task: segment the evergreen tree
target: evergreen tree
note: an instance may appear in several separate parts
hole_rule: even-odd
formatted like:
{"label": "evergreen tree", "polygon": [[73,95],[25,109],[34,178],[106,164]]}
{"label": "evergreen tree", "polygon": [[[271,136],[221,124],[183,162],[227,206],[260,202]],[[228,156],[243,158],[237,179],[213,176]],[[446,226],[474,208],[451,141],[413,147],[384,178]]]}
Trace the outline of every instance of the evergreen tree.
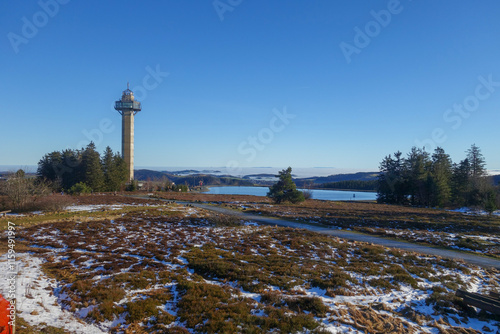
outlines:
{"label": "evergreen tree", "polygon": [[95,144],[91,141],[83,151],[81,155],[81,175],[83,176],[83,180],[81,180],[95,192],[104,190],[104,175],[103,170],[101,164],[100,154],[96,150]]}
{"label": "evergreen tree", "polygon": [[41,180],[49,181],[53,186],[54,190],[60,188],[62,180],[62,176],[58,172],[63,160],[61,152],[55,151],[45,155],[38,163],[37,173],[37,177]]}
{"label": "evergreen tree", "polygon": [[396,186],[397,178],[395,168],[394,166],[395,164],[394,160],[390,154],[385,157],[380,164],[380,173],[378,177],[377,194],[377,201],[380,203],[397,203],[396,196],[395,197],[396,190]]}
{"label": "evergreen tree", "polygon": [[78,195],[91,193],[91,188],[87,186],[84,182],[79,182],[72,186],[68,191],[70,194],[74,195]]}
{"label": "evergreen tree", "polygon": [[101,162],[104,176],[104,191],[116,191],[120,190],[121,186],[127,181],[127,170],[125,162],[123,158],[118,154],[114,154],[109,146],[108,146],[105,151]]}
{"label": "evergreen tree", "polygon": [[466,158],[458,164],[454,164],[453,168],[452,181],[452,200],[455,205],[460,206],[464,206],[468,204],[468,192],[470,181],[470,164],[468,159]]}
{"label": "evergreen tree", "polygon": [[467,205],[476,206],[483,205],[486,199],[486,195],[489,190],[489,184],[486,179],[487,173],[485,166],[486,165],[485,160],[479,148],[474,143],[467,152],[467,158],[469,162],[470,166],[470,175],[468,187],[469,187],[468,192]]}
{"label": "evergreen tree", "polygon": [[487,212],[491,215],[497,208],[497,195],[494,188],[492,186],[486,193],[484,207]]}
{"label": "evergreen tree", "polygon": [[62,151],[62,161],[60,165],[55,166],[58,177],[60,177],[62,189],[68,190],[75,184],[79,182],[84,182],[84,178],[82,174],[81,161],[81,152],[77,150],[66,149]]}
{"label": "evergreen tree", "polygon": [[125,161],[119,153],[118,152],[114,154],[113,159],[113,165],[115,169],[115,177],[112,179],[116,181],[115,185],[118,185],[118,188],[114,190],[120,190],[121,186],[128,181],[129,174],[128,173],[128,169]]}
{"label": "evergreen tree", "polygon": [[413,147],[407,157],[404,168],[405,172],[404,178],[406,183],[411,204],[416,205],[429,205],[429,180],[430,160],[429,155],[426,151]]}
{"label": "evergreen tree", "polygon": [[390,155],[385,157],[380,166],[380,173],[378,177],[377,196],[377,201],[381,203],[402,204],[406,203],[405,186],[403,176],[403,171],[404,159],[401,158],[402,154],[400,151],[394,153],[394,158]]}
{"label": "evergreen tree", "polygon": [[380,174],[377,181],[378,201],[386,203],[404,204],[409,200],[412,205],[438,206],[443,207],[450,204],[458,206],[476,206],[492,208],[500,201],[496,194],[500,190],[496,191],[491,180],[487,175],[485,160],[480,150],[475,144],[467,152],[467,158],[454,165],[449,156],[442,148],[438,147],[431,156],[424,150],[413,147],[406,159],[400,159],[401,153],[397,152],[394,159],[389,154],[380,164]]}
{"label": "evergreen tree", "polygon": [[104,154],[102,158],[101,163],[103,171],[104,179],[104,190],[107,191],[114,191],[110,188],[113,188],[112,183],[112,175],[114,174],[113,157],[113,153],[110,147],[108,145],[105,150]]}
{"label": "evergreen tree", "polygon": [[472,179],[477,179],[483,177],[487,175],[485,159],[481,152],[480,148],[473,144],[467,152],[467,158],[469,162],[470,166],[470,171]]}
{"label": "evergreen tree", "polygon": [[432,155],[431,180],[431,205],[436,206],[443,207],[449,203],[451,198],[451,190],[452,168],[452,161],[449,155],[445,153],[444,149],[437,147]]}
{"label": "evergreen tree", "polygon": [[292,167],[287,167],[289,168],[283,170],[278,173],[280,174],[276,176],[279,177],[279,181],[269,188],[269,192],[267,193],[267,197],[273,199],[275,203],[280,204],[280,203],[288,201],[292,203],[297,203],[305,200],[304,196],[302,192],[296,189],[296,186],[292,179]]}

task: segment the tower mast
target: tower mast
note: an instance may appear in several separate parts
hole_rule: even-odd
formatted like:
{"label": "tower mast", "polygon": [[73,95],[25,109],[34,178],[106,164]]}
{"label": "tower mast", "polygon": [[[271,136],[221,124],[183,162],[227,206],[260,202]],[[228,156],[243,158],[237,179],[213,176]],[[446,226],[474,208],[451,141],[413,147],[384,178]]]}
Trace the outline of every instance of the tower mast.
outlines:
{"label": "tower mast", "polygon": [[133,93],[129,88],[129,83],[127,83],[127,89],[122,94],[121,100],[115,101],[115,108],[122,116],[122,156],[127,166],[128,174],[128,182],[132,181],[134,178],[134,117],[137,112],[141,111],[141,103],[135,100]]}

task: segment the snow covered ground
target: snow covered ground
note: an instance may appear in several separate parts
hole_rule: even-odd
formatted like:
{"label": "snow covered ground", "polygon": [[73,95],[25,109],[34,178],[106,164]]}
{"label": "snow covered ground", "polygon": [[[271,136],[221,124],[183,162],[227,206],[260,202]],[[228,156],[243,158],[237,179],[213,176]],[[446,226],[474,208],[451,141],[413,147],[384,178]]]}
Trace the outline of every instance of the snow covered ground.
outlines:
{"label": "snow covered ground", "polygon": [[[469,215],[478,215],[485,216],[489,214],[489,213],[483,210],[479,210],[473,209],[466,207],[462,207],[462,208],[450,210],[448,211],[454,212],[458,212],[463,213]],[[495,216],[500,216],[500,210],[497,210],[491,213]]]}
{"label": "snow covered ground", "polygon": [[[106,333],[95,326],[87,323],[74,316],[74,314],[62,308],[53,292],[59,288],[58,282],[53,279],[49,279],[42,271],[40,265],[44,260],[27,253],[16,254],[17,273],[16,284],[16,307],[19,315],[27,321],[31,325],[38,325],[45,322],[47,325],[65,329],[73,333],[93,333],[97,334],[102,333]],[[5,274],[9,272],[7,265],[7,253],[0,257],[0,264],[1,272]],[[0,286],[0,293],[6,297],[8,294],[6,283]],[[5,282],[8,280],[4,279],[1,281]]]}
{"label": "snow covered ground", "polygon": [[89,212],[97,211],[110,210],[118,210],[123,208],[127,204],[117,204],[113,205],[72,205],[65,208],[65,210],[72,212],[84,211]]}
{"label": "snow covered ground", "polygon": [[[168,297],[158,308],[171,318],[169,326],[187,327],[192,333],[203,327],[190,327],[179,317],[183,310],[179,303],[186,297],[186,291],[181,292],[179,286],[188,282],[212,285],[231,293],[232,300],[250,307],[252,316],[265,318],[281,309],[291,316],[308,316],[313,311],[292,310],[286,302],[268,303],[263,296],[274,293],[286,301],[307,297],[318,298],[328,311],[323,315],[314,314],[314,320],[330,333],[363,333],[361,322],[386,322],[397,328],[425,333],[437,333],[441,330],[453,331],[453,327],[471,328],[479,332],[489,329],[495,332],[500,330],[500,324],[490,319],[479,320],[477,316],[465,315],[448,299],[458,287],[481,293],[499,289],[500,273],[471,267],[434,257],[405,252],[398,252],[358,242],[348,242],[299,230],[257,226],[250,221],[241,227],[214,227],[201,209],[179,206],[162,209],[153,216],[144,213],[131,213],[117,220],[105,221],[51,223],[22,230],[19,235],[32,245],[33,252],[17,254],[17,304],[20,315],[32,325],[43,323],[77,333],[107,333],[116,325],[123,330],[131,325],[129,310],[134,304],[161,294]],[[93,293],[97,291],[123,291],[124,295],[117,298],[111,305],[116,314],[109,319],[97,320],[105,305],[98,297],[106,292]],[[59,281],[48,277],[42,270],[43,263],[66,278]],[[75,211],[103,210],[103,206],[75,206]],[[209,315],[203,314],[199,326],[210,323]],[[146,329],[154,325],[145,320],[139,324]],[[0,257],[0,266],[6,266],[6,254]],[[444,298],[442,306],[432,298]],[[223,304],[213,304],[214,309],[223,308]],[[0,286],[0,292],[6,292],[6,286]]]}

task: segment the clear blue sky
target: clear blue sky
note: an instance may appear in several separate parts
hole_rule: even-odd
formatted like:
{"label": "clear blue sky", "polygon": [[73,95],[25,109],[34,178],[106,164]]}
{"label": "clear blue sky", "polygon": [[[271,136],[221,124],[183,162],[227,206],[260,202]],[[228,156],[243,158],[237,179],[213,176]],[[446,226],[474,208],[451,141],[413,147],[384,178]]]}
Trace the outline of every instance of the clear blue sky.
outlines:
{"label": "clear blue sky", "polygon": [[[490,169],[500,169],[499,138],[500,110],[500,3],[496,1],[291,1],[250,0],[186,1],[116,1],[43,0],[39,1],[2,1],[0,8],[0,58],[2,64],[0,86],[0,165],[35,165],[45,153],[66,148],[79,148],[93,138],[101,152],[108,146],[120,152],[121,118],[112,106],[129,82],[143,106],[135,121],[135,166],[225,166],[229,163],[240,166],[311,167],[318,166],[376,170],[384,155],[400,150],[406,154],[413,145],[441,145],[458,163],[473,142],[481,148]],[[284,121],[275,115],[284,111],[291,116]]]}

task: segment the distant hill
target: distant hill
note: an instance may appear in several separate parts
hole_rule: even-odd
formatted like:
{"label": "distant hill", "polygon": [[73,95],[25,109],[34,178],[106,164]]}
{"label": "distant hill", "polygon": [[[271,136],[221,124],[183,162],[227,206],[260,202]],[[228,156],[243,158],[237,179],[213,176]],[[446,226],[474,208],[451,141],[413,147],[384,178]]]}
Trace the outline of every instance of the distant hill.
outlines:
{"label": "distant hill", "polygon": [[361,180],[350,180],[346,181],[331,182],[319,184],[316,186],[324,189],[347,190],[351,190],[372,191],[376,191],[378,182],[377,180],[367,180],[369,181]]}
{"label": "distant hill", "polygon": [[301,185],[309,183],[320,184],[336,182],[347,181],[372,181],[376,180],[379,173],[377,172],[357,172],[359,173],[342,174],[332,175],[324,177],[319,177],[301,178],[295,180],[297,185]]}
{"label": "distant hill", "polygon": [[[173,172],[163,171],[157,171],[144,169],[134,171],[135,179],[141,181],[170,181],[179,185],[184,184],[191,186],[198,186],[201,180],[205,186],[216,185],[249,186],[255,185],[268,186],[273,184],[277,181],[275,175],[266,173],[246,175],[241,178],[228,175],[217,175],[201,173],[194,170],[177,171]],[[356,173],[332,175],[324,177],[293,178],[298,187],[311,186],[318,188],[354,189],[363,190],[373,190],[378,174],[377,172],[360,172]],[[185,172],[192,173],[186,176]]]}
{"label": "distant hill", "polygon": [[262,174],[252,174],[243,176],[244,179],[251,179],[268,178],[276,178],[276,174],[260,173]]}
{"label": "distant hill", "polygon": [[139,170],[135,170],[134,175],[135,179],[141,181],[170,181],[179,185],[182,184],[186,184],[190,186],[198,186],[201,180],[204,185],[222,185],[245,186],[251,186],[255,184],[252,181],[239,178],[228,175],[217,176],[208,174],[202,174],[178,175],[177,172],[163,172],[144,169]]}
{"label": "distant hill", "polygon": [[145,169],[141,169],[139,170],[135,170],[134,173],[134,179],[142,181],[146,181],[149,180],[154,181],[158,181],[168,177],[169,173],[157,171]]}
{"label": "distant hill", "polygon": [[206,174],[194,174],[188,176],[174,177],[170,178],[177,184],[186,184],[190,186],[197,185],[202,181],[203,185],[210,186],[208,185],[227,186],[253,186],[254,182],[231,176],[227,175],[221,176],[217,176]]}

